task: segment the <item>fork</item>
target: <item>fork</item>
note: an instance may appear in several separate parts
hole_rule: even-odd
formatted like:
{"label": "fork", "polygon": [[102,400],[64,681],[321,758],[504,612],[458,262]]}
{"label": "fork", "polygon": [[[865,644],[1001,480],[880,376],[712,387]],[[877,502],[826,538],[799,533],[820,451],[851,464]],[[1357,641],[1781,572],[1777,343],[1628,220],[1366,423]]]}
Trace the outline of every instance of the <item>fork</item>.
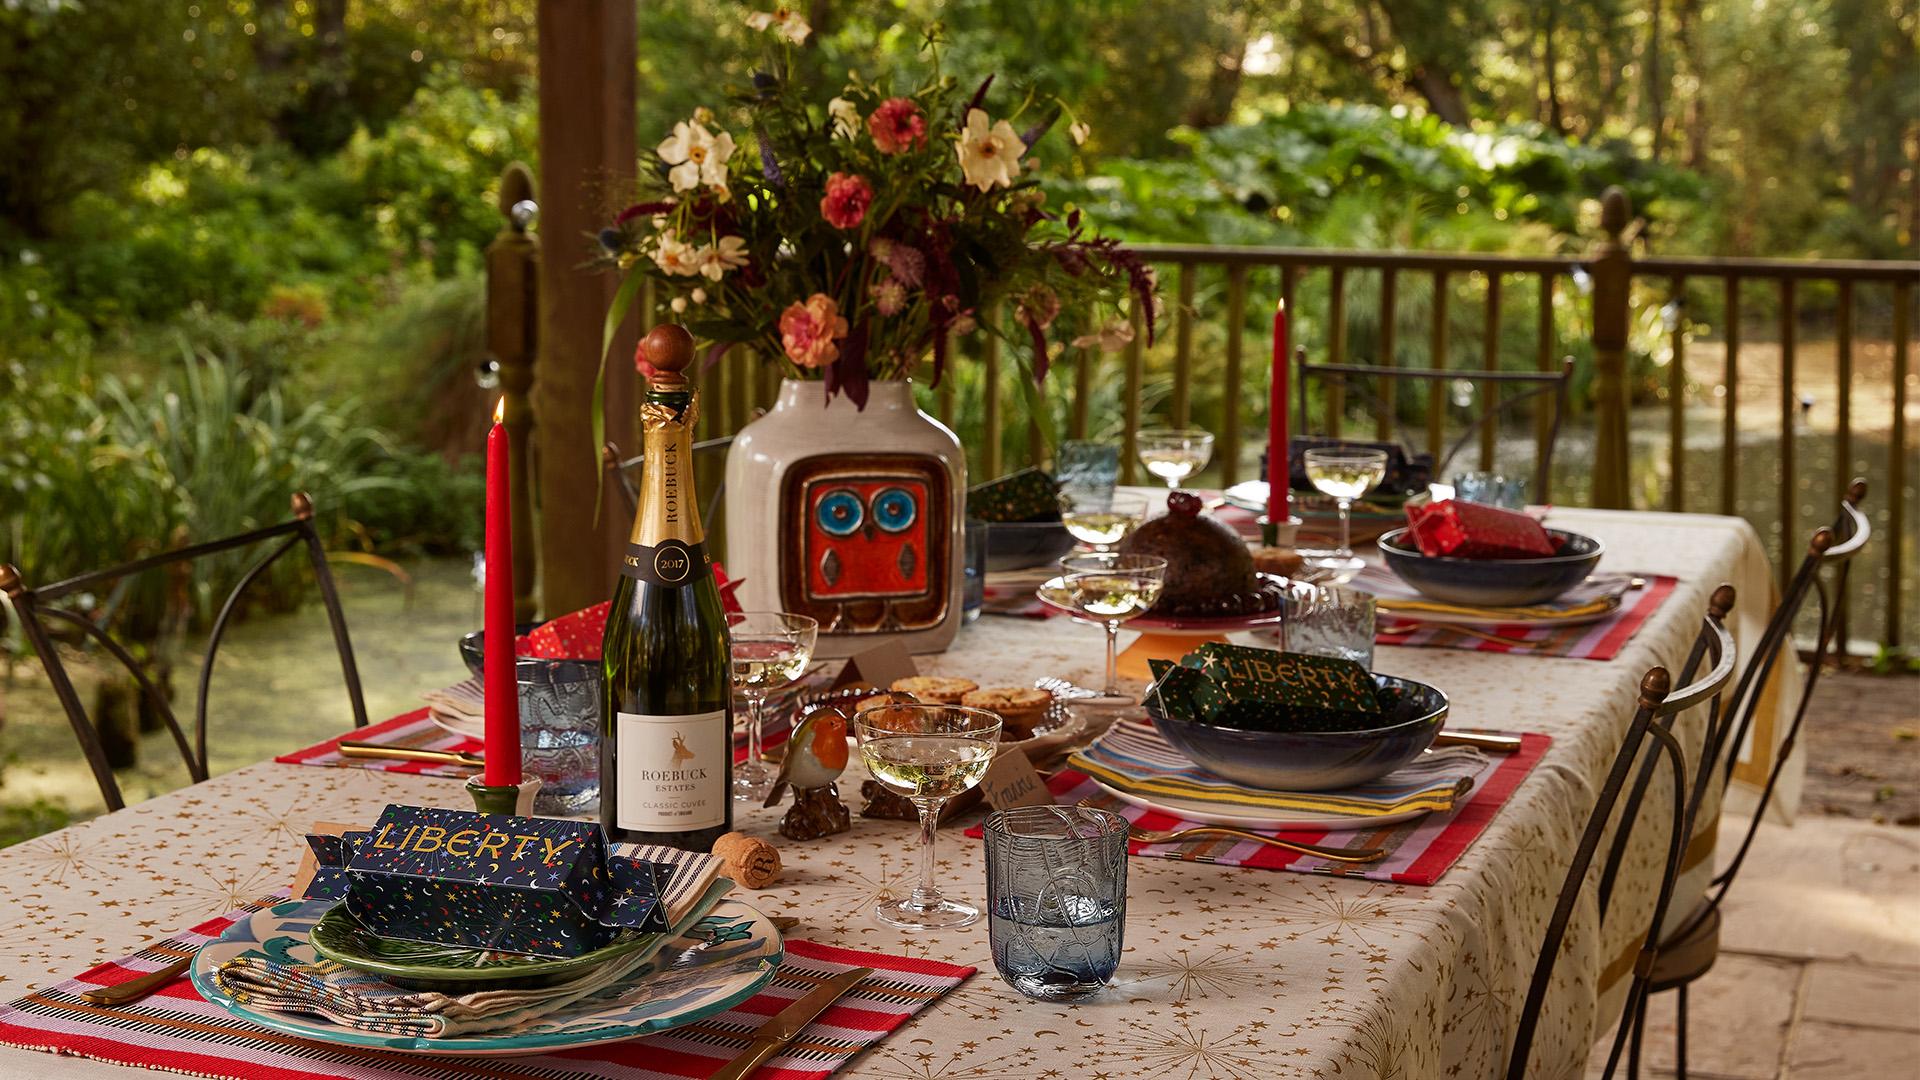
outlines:
{"label": "fork", "polygon": [[1178,843],[1191,837],[1210,836],[1221,836],[1256,842],[1334,862],[1361,864],[1381,861],[1388,853],[1382,848],[1334,848],[1288,841],[1251,832],[1220,826],[1191,827],[1179,830],[1143,830],[1129,825],[1129,839],[1146,844]]}

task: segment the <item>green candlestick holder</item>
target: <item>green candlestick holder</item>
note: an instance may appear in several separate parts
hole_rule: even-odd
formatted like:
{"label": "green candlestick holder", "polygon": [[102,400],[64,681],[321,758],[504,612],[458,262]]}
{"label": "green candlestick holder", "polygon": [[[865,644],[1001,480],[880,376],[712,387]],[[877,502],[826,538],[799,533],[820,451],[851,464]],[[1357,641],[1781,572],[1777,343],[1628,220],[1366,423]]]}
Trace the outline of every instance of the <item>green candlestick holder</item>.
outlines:
{"label": "green candlestick holder", "polygon": [[472,798],[478,813],[531,816],[533,801],[541,785],[539,777],[526,777],[521,783],[513,785],[486,785],[478,774],[466,780],[466,789]]}
{"label": "green candlestick holder", "polygon": [[1289,516],[1284,522],[1276,522],[1263,514],[1256,518],[1262,540],[1262,545],[1270,547],[1292,547],[1302,523],[1301,518]]}

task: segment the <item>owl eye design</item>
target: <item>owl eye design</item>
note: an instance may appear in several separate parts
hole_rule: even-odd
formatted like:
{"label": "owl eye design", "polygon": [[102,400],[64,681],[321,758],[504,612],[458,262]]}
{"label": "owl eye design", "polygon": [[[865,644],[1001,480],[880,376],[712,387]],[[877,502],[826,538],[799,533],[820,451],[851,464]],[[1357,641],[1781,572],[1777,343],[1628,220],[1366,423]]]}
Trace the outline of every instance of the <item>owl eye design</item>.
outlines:
{"label": "owl eye design", "polygon": [[841,488],[830,491],[820,499],[815,510],[818,527],[829,535],[836,537],[848,537],[859,529],[865,517],[865,506],[857,493],[850,489]]}
{"label": "owl eye design", "polygon": [[874,522],[883,532],[898,533],[904,531],[913,524],[917,516],[917,507],[913,495],[905,489],[897,487],[888,487],[875,493],[870,504]]}

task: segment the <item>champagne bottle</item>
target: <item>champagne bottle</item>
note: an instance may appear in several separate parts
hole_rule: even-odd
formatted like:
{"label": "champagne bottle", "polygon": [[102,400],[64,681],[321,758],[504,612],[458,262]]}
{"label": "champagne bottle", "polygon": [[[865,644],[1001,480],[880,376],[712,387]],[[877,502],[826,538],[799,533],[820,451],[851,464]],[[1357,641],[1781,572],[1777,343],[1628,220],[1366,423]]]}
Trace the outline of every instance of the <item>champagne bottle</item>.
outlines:
{"label": "champagne bottle", "polygon": [[636,516],[604,629],[600,820],[611,839],[705,851],[732,826],[732,722],[728,624],[708,557],[693,483],[691,432],[696,414],[696,401],[683,372],[693,358],[693,340],[684,328],[670,324],[657,327],[641,342],[641,354],[653,370],[641,412],[644,446],[643,476]]}

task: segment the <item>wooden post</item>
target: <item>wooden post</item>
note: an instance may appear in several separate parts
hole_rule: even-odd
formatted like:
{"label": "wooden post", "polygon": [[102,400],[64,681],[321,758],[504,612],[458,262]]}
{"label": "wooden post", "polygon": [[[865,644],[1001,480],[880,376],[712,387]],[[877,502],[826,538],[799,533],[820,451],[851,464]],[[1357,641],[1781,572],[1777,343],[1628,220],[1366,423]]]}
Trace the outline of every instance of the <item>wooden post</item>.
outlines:
{"label": "wooden post", "polygon": [[488,354],[497,367],[504,404],[504,423],[510,437],[511,524],[515,594],[515,622],[531,622],[536,616],[536,540],[533,527],[534,493],[531,484],[530,456],[533,415],[529,395],[535,376],[538,334],[538,242],[528,231],[538,211],[533,176],[526,166],[516,161],[507,167],[500,180],[498,207],[505,221],[486,251],[486,329]]}
{"label": "wooden post", "polygon": [[1596,441],[1591,503],[1598,508],[1626,508],[1629,503],[1628,391],[1626,370],[1632,261],[1624,237],[1632,212],[1626,192],[1612,185],[1602,195],[1602,227],[1605,233],[1588,268],[1593,280],[1592,341],[1596,365]]}
{"label": "wooden post", "polygon": [[[542,355],[533,401],[540,441],[536,450],[542,601],[547,614],[565,613],[598,603],[611,595],[615,569],[631,523],[621,500],[610,484],[596,493],[599,457],[590,422],[594,384],[601,357],[603,321],[618,283],[612,274],[585,268],[588,241],[630,196],[636,165],[636,6],[629,0],[539,0],[537,23],[543,232],[554,241],[540,248],[539,339]],[[631,323],[614,343],[606,368],[604,407],[607,437],[625,449],[635,446],[636,374],[630,360],[637,336]]]}

